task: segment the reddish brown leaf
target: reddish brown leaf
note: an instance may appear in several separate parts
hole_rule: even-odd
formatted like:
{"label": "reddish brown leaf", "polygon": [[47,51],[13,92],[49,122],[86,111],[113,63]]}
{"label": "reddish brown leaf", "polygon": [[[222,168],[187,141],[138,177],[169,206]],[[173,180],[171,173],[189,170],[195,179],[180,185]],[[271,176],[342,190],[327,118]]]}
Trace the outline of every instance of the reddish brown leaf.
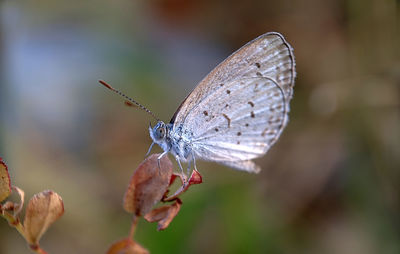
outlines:
{"label": "reddish brown leaf", "polygon": [[170,181],[169,185],[172,185],[177,177],[180,177],[180,175],[178,175],[174,173],[173,173],[170,179]]}
{"label": "reddish brown leaf", "polygon": [[112,246],[108,249],[107,254],[147,254],[150,252],[149,251],[137,243],[130,239],[126,238],[112,244]]}
{"label": "reddish brown leaf", "polygon": [[7,165],[3,162],[2,158],[0,156],[0,202],[7,198],[11,193],[11,184],[10,177],[8,171]]}
{"label": "reddish brown leaf", "polygon": [[63,202],[60,196],[56,193],[52,191],[48,190],[34,195],[29,202],[26,210],[24,222],[24,226],[27,240],[30,244],[37,244],[42,236],[46,231],[50,225],[56,221],[64,212],[64,207]]}
{"label": "reddish brown leaf", "polygon": [[145,215],[144,218],[149,222],[154,222],[158,221],[158,225],[157,230],[163,230],[169,226],[169,225],[178,213],[180,209],[182,203],[180,199],[178,199],[171,205],[163,206],[152,210],[152,211]]}
{"label": "reddish brown leaf", "polygon": [[12,211],[14,213],[13,217],[17,218],[19,214],[22,210],[24,203],[24,191],[15,186],[12,186],[12,190],[18,194],[20,199],[20,201],[19,203],[15,203],[11,201],[7,201],[2,205],[0,205],[0,210],[8,211]]}
{"label": "reddish brown leaf", "polygon": [[139,216],[146,214],[150,211],[154,204],[161,200],[169,185],[173,169],[172,163],[166,155],[161,158],[159,169],[157,157],[161,154],[153,154],[144,160],[137,168],[132,176],[127,190],[124,197],[124,208],[127,212],[134,213]]}
{"label": "reddish brown leaf", "polygon": [[17,208],[15,208],[15,203],[10,201],[6,201],[4,204],[0,205],[0,207],[2,210],[9,211],[13,211]]}
{"label": "reddish brown leaf", "polygon": [[189,180],[189,185],[196,184],[201,184],[202,182],[202,178],[200,174],[197,170],[193,170],[191,176]]}
{"label": "reddish brown leaf", "polygon": [[[193,170],[188,182],[187,183],[182,185],[172,196],[168,197],[164,197],[163,200],[164,202],[169,201],[175,200],[178,196],[187,190],[190,186],[194,184],[198,184],[202,183],[202,178],[200,174],[197,170]],[[184,181],[182,175],[178,174],[173,174],[174,179],[172,179],[171,177],[171,185],[173,181],[178,176],[180,177],[182,184]]]}

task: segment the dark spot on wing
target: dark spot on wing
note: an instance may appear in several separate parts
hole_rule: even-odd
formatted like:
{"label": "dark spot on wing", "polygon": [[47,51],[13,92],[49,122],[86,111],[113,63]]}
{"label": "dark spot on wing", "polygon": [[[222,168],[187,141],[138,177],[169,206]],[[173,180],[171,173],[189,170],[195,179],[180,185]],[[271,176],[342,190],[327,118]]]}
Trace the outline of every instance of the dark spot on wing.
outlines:
{"label": "dark spot on wing", "polygon": [[267,128],[262,132],[261,136],[270,135],[274,135],[276,132],[273,130],[269,130],[271,129]]}
{"label": "dark spot on wing", "polygon": [[250,116],[251,114],[251,118],[254,118],[255,116],[254,112],[252,110]]}
{"label": "dark spot on wing", "polygon": [[208,116],[208,112],[206,111],[205,111],[202,113],[206,116]]}
{"label": "dark spot on wing", "polygon": [[222,83],[219,85],[222,87],[225,85]]}
{"label": "dark spot on wing", "polygon": [[217,128],[215,128],[215,131],[218,132],[220,130]]}
{"label": "dark spot on wing", "polygon": [[250,125],[247,123],[244,125],[247,127]]}
{"label": "dark spot on wing", "polygon": [[240,141],[237,141],[238,146],[240,143]]}
{"label": "dark spot on wing", "polygon": [[254,103],[250,101],[247,103],[252,107],[254,107]]}
{"label": "dark spot on wing", "polygon": [[228,108],[230,106],[227,104],[226,103],[225,108]]}
{"label": "dark spot on wing", "polygon": [[281,118],[277,118],[275,119],[272,117],[270,117],[268,121],[269,124],[279,123],[283,120]]}
{"label": "dark spot on wing", "polygon": [[226,120],[227,118],[228,124],[228,128],[230,128],[231,119],[225,114],[221,114],[225,117]]}
{"label": "dark spot on wing", "polygon": [[260,63],[256,62],[255,64],[257,68],[260,68],[261,67]]}
{"label": "dark spot on wing", "polygon": [[226,93],[229,94],[232,92],[230,90],[226,90]]}
{"label": "dark spot on wing", "polygon": [[260,77],[264,76],[259,72],[256,72],[256,75]]}
{"label": "dark spot on wing", "polygon": [[239,132],[238,131],[237,136],[241,136],[241,134],[243,133]]}
{"label": "dark spot on wing", "polygon": [[270,116],[268,119],[268,123],[271,124],[273,123],[274,117],[275,116]]}
{"label": "dark spot on wing", "polygon": [[258,89],[258,85],[260,84],[256,83],[254,88],[254,92],[258,92],[259,90]]}

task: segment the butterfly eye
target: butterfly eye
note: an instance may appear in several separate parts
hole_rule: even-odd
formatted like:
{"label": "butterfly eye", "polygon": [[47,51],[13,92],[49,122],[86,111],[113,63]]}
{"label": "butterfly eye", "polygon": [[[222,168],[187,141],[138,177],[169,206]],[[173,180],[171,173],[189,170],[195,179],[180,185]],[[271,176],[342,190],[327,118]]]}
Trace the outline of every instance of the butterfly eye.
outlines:
{"label": "butterfly eye", "polygon": [[164,138],[165,132],[165,131],[163,127],[159,127],[157,130],[157,135],[159,139],[160,139]]}

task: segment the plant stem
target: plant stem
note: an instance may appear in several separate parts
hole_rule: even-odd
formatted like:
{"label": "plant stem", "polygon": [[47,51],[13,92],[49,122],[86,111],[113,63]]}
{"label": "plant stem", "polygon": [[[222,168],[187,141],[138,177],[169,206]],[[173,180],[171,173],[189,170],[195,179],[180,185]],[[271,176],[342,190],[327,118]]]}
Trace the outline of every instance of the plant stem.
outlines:
{"label": "plant stem", "polygon": [[47,252],[40,248],[39,244],[38,243],[36,244],[32,244],[30,245],[30,249],[34,252],[38,254],[47,254]]}
{"label": "plant stem", "polygon": [[7,220],[11,226],[15,227],[18,232],[26,239],[25,235],[25,231],[23,226],[19,220],[20,219],[16,218],[12,215],[11,214],[4,211],[1,214],[1,216]]}
{"label": "plant stem", "polygon": [[134,216],[133,214],[132,223],[129,234],[128,238],[130,239],[134,239],[133,238],[137,224],[138,220],[138,218],[135,214]]}
{"label": "plant stem", "polygon": [[[5,211],[3,211],[0,213],[1,217],[5,218],[8,222],[10,226],[15,227],[18,232],[23,236],[25,240],[27,240],[24,228],[19,219],[15,217],[11,214]],[[40,248],[39,244],[31,244],[29,246],[32,251],[38,254],[47,254],[47,252]]]}

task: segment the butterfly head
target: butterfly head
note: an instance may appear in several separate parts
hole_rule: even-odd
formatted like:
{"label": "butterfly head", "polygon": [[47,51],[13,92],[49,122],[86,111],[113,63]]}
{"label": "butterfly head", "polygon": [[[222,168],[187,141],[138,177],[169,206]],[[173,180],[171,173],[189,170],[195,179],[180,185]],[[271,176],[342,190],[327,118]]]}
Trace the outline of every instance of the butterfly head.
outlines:
{"label": "butterfly head", "polygon": [[169,145],[167,141],[168,130],[168,126],[163,122],[162,121],[158,121],[156,125],[153,128],[150,124],[149,128],[149,132],[152,139],[154,143],[158,144],[164,151],[169,150]]}

